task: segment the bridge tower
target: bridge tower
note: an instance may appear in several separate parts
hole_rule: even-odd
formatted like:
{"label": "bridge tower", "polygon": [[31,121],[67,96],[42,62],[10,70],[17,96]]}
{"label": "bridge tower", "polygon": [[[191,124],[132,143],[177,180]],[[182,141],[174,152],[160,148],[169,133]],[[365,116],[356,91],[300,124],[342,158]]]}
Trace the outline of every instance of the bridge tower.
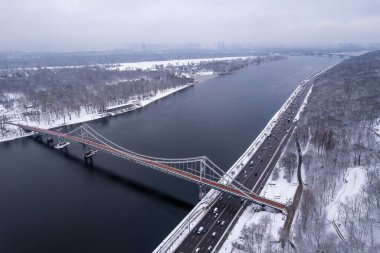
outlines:
{"label": "bridge tower", "polygon": [[[203,178],[205,178],[205,170],[206,166],[205,163],[205,159],[203,158],[200,163],[200,169],[199,173],[200,171],[199,177],[200,175],[200,180],[201,182]],[[206,191],[206,189],[205,189],[203,184],[201,183],[199,185],[199,199],[201,199],[204,195]]]}

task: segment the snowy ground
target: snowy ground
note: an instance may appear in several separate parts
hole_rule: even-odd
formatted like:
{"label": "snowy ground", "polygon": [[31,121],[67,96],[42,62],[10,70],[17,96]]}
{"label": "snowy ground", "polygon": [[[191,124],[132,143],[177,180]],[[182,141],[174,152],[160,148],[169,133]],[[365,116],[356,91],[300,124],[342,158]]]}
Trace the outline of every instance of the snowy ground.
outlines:
{"label": "snowy ground", "polygon": [[311,87],[305,98],[305,99],[301,105],[299,110],[294,119],[293,122],[298,121],[300,117],[300,115],[303,111],[308,101],[308,97],[309,97],[312,91],[313,87],[312,85]]}
{"label": "snowy ground", "polygon": [[[335,221],[341,232],[345,237],[345,230],[342,224],[344,222],[340,220],[339,213],[339,209],[341,205],[347,203],[351,199],[352,199],[360,193],[366,181],[366,169],[362,167],[354,167],[352,168],[348,168],[347,173],[345,177],[345,182],[337,193],[335,197],[331,203],[325,208],[327,215],[327,220],[331,222]],[[332,224],[331,226],[331,231],[336,232]]]}
{"label": "snowy ground", "polygon": [[[122,70],[145,69],[154,69],[154,66],[159,65],[167,66],[168,65],[176,66],[183,65],[194,64],[198,64],[202,61],[228,61],[232,60],[243,59],[256,58],[256,56],[240,56],[236,57],[225,57],[203,58],[181,59],[177,59],[157,61],[130,62],[125,63],[109,64],[100,64],[84,65],[62,66],[49,66],[44,68],[51,69],[76,68],[87,67],[95,66],[96,67],[106,67],[110,70],[114,70],[117,69]],[[24,70],[35,70],[38,68],[32,67],[28,68],[21,68]],[[20,68],[14,68],[17,69],[22,69]]]}
{"label": "snowy ground", "polygon": [[246,209],[242,214],[238,221],[229,235],[228,238],[219,251],[221,253],[242,253],[246,252],[243,248],[244,242],[245,244],[242,234],[243,229],[257,223],[264,216],[268,216],[270,219],[270,225],[267,229],[266,234],[270,234],[273,241],[279,241],[279,232],[283,226],[285,221],[283,215],[279,213],[274,213],[266,211],[262,211],[258,212],[256,210],[255,205],[249,205]]}
{"label": "snowy ground", "polygon": [[164,67],[169,65],[176,66],[192,64],[198,64],[203,61],[227,61],[232,60],[243,59],[256,58],[253,56],[244,56],[240,57],[229,57],[211,58],[189,59],[168,60],[162,61],[149,61],[139,62],[121,63],[113,66],[108,69],[115,70],[113,69],[124,70],[147,69],[154,69],[156,65],[157,66],[164,66]]}
{"label": "snowy ground", "polygon": [[380,118],[377,118],[376,123],[375,121],[375,126],[373,128],[374,133],[375,131],[376,137],[376,141],[379,142],[380,142]]}
{"label": "snowy ground", "polygon": [[326,207],[327,215],[327,219],[330,221],[334,220],[338,220],[338,209],[340,204],[347,202],[347,200],[353,197],[359,193],[366,180],[365,169],[362,167],[356,167],[352,168],[349,168],[346,175],[345,179],[346,181],[336,195],[333,201]]}
{"label": "snowy ground", "polygon": [[[248,227],[255,223],[257,224],[264,215],[269,216],[271,221],[267,231],[266,231],[271,237],[273,241],[279,241],[279,232],[284,225],[285,221],[285,216],[280,213],[276,213],[264,210],[256,211],[257,205],[251,203],[242,214],[238,221],[230,233],[227,240],[224,243],[219,252],[244,252],[244,250],[239,250],[236,246],[237,244],[243,246],[244,244],[242,233],[244,227]],[[269,179],[267,182],[260,195],[269,199],[284,203],[289,203],[292,201],[298,185],[296,172],[293,177],[290,183],[284,177],[284,173],[282,168],[279,168],[279,178],[276,180]]]}
{"label": "snowy ground", "polygon": [[269,199],[272,199],[278,202],[289,204],[291,203],[298,186],[297,174],[295,172],[294,174],[291,181],[289,183],[284,177],[284,172],[283,168],[278,168],[279,172],[279,178],[276,180],[272,180],[272,177],[269,178],[267,182],[260,195]]}

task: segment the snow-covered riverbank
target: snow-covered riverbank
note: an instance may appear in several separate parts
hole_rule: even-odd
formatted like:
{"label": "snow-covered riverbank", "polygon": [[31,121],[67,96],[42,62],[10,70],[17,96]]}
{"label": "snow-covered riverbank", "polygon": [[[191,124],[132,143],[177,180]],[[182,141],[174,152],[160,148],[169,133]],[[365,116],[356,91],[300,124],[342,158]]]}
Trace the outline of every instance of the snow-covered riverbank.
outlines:
{"label": "snow-covered riverbank", "polygon": [[[51,128],[60,127],[60,126],[76,124],[90,121],[110,116],[110,114],[106,113],[88,113],[82,108],[79,114],[71,117],[72,118],[59,118],[52,122],[47,122],[43,120],[38,121],[34,121],[22,119],[20,115],[16,113],[12,112],[6,112],[10,115],[14,114],[9,121],[15,123],[24,124],[46,129]],[[137,109],[144,107],[160,99],[179,91],[189,87],[194,84],[189,84],[187,85],[181,86],[170,89],[158,91],[155,95],[145,99],[139,101],[139,105],[134,108]],[[17,127],[10,125],[4,125],[5,129],[4,136],[0,137],[0,142],[9,141],[14,139],[24,137],[29,135],[26,134],[21,130]],[[117,115],[124,113],[123,111],[118,112],[112,114]]]}
{"label": "snow-covered riverbank", "polygon": [[156,65],[157,66],[161,66],[166,67],[169,65],[176,66],[180,66],[192,64],[194,65],[198,64],[202,62],[219,61],[224,61],[241,60],[252,59],[257,58],[254,56],[240,56],[236,57],[227,57],[209,58],[205,58],[183,59],[166,60],[158,61],[153,61],[135,62],[115,64],[108,68],[112,70],[117,69],[121,71],[124,70],[147,69],[154,69]]}

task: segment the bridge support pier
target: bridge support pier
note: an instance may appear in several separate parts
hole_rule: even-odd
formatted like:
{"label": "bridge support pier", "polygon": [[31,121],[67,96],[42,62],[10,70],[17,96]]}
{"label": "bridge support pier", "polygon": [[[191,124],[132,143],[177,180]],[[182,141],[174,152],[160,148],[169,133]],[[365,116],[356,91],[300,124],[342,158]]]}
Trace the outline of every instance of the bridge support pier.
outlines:
{"label": "bridge support pier", "polygon": [[54,145],[54,141],[53,137],[49,136],[47,136],[46,139],[46,143],[49,145]]}
{"label": "bridge support pier", "polygon": [[[87,145],[83,144],[82,143],[83,157],[84,158],[86,165],[89,160],[92,164],[92,156],[88,157],[86,157],[87,147]],[[82,134],[82,130],[81,133],[82,137],[83,136]]]}
{"label": "bridge support pier", "polygon": [[199,184],[199,197],[198,195],[199,199],[203,199],[202,198],[204,195],[203,188],[202,184]]}
{"label": "bridge support pier", "polygon": [[202,184],[199,184],[199,199],[200,201],[207,192],[207,186]]}
{"label": "bridge support pier", "polygon": [[[202,162],[201,160],[200,167],[200,172],[199,176],[201,182],[203,177],[204,179],[205,177],[206,172],[205,167],[206,169],[204,158]],[[201,184],[199,184],[199,199],[200,199],[204,196],[205,190],[203,189],[203,185]]]}

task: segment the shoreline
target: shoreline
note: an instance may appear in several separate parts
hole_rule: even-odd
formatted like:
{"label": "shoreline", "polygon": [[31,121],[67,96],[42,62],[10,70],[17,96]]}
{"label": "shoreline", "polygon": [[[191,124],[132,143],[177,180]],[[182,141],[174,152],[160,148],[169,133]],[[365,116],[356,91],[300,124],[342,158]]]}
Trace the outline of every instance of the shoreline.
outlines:
{"label": "shoreline", "polygon": [[[156,95],[146,100],[140,101],[140,104],[141,105],[132,110],[126,111],[119,110],[121,111],[112,114],[106,113],[83,114],[78,117],[74,117],[67,121],[62,118],[58,120],[51,124],[33,122],[27,121],[23,121],[15,119],[10,120],[10,122],[22,123],[29,125],[43,128],[47,129],[51,129],[60,127],[73,125],[83,123],[110,117],[117,116],[133,111],[141,109],[147,106],[152,103],[157,101],[163,98],[190,87],[201,83],[204,81],[217,77],[216,75],[207,75],[211,77],[204,80],[197,80],[193,83],[181,86],[176,87],[171,89],[158,91]],[[11,131],[10,137],[0,138],[0,143],[5,142],[11,141],[17,139],[30,136],[30,133],[24,133],[15,127],[9,125],[5,128]]]}

